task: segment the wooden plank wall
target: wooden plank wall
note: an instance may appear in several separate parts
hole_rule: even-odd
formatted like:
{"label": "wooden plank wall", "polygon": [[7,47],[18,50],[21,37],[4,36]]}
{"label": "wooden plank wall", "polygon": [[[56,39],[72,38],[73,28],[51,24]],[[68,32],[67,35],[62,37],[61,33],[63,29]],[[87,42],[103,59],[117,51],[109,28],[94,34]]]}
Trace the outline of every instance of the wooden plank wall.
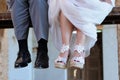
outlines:
{"label": "wooden plank wall", "polygon": [[7,12],[6,0],[0,0],[0,13],[3,13]]}
{"label": "wooden plank wall", "polygon": [[120,0],[116,0],[116,6],[120,6]]}

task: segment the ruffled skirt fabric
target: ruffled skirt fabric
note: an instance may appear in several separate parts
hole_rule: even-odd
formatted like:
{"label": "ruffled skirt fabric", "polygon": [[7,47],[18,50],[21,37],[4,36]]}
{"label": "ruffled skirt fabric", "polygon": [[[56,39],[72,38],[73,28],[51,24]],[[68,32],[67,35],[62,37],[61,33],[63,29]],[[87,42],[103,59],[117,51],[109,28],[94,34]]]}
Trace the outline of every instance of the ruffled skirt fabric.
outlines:
{"label": "ruffled skirt fabric", "polygon": [[49,17],[50,31],[51,37],[52,35],[53,42],[58,50],[60,50],[62,45],[62,40],[60,27],[59,18],[59,12],[62,11],[64,15],[76,28],[81,30],[86,36],[85,47],[86,55],[87,57],[90,53],[90,50],[94,45],[97,40],[97,33],[96,24],[101,24],[101,23],[105,18],[111,11],[114,5],[114,1],[112,1],[113,3],[112,5],[105,2],[102,2],[98,0],[50,0],[48,1],[49,7]]}

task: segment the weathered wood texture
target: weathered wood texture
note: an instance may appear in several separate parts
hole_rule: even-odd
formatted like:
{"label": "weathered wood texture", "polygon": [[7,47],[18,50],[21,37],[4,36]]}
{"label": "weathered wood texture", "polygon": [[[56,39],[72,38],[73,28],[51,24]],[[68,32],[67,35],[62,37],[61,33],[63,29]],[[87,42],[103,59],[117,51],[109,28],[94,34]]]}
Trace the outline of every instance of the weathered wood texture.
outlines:
{"label": "weathered wood texture", "polygon": [[116,0],[116,6],[120,6],[120,0]]}
{"label": "weathered wood texture", "polygon": [[[0,0],[1,5],[0,6],[0,29],[3,28],[13,28],[13,23],[12,25],[11,17],[9,12],[7,12],[7,7],[5,1],[6,0]],[[110,14],[110,15],[106,17],[106,18],[103,22],[102,24],[120,24],[120,0],[116,0],[116,6]],[[31,24],[30,26],[32,26]]]}
{"label": "weathered wood texture", "polygon": [[[115,7],[112,11],[109,16],[107,16],[105,20],[104,20],[102,24],[120,24],[120,7]],[[13,28],[13,25],[11,19],[10,13],[0,13],[0,28]],[[32,26],[32,25],[31,24],[31,26]]]}
{"label": "weathered wood texture", "polygon": [[7,12],[6,0],[0,0],[0,13],[3,13]]}

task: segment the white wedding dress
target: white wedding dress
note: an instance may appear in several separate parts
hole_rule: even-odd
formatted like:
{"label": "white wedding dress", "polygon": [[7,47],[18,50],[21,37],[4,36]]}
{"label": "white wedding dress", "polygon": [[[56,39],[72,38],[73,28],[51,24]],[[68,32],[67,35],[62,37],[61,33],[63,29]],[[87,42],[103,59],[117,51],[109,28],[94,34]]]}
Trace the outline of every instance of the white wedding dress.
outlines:
{"label": "white wedding dress", "polygon": [[97,39],[97,33],[96,26],[94,25],[98,24],[102,24],[101,23],[105,18],[111,11],[115,4],[114,5],[115,1],[113,0],[112,0],[112,4],[109,4],[105,2],[103,2],[99,0],[48,0],[49,8],[49,18],[50,30],[50,34],[52,37],[53,42],[58,50],[60,50],[62,45],[62,42],[61,33],[59,19],[59,12],[62,11],[65,16],[75,27],[79,29],[85,34],[87,38],[86,37],[85,47],[86,55],[87,57],[90,53],[90,50],[94,45]]}

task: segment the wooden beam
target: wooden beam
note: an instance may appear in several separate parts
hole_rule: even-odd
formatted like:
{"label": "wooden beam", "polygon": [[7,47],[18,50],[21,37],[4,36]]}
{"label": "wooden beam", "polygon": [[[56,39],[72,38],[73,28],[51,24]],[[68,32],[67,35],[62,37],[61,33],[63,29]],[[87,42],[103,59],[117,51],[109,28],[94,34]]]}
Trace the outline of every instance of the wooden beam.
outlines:
{"label": "wooden beam", "polygon": [[[112,11],[105,19],[102,24],[102,25],[105,24],[103,25],[110,24],[120,24],[120,7],[114,7]],[[0,13],[0,29],[9,28],[13,28],[13,26],[11,18],[10,13]],[[32,24],[29,25],[32,26]]]}
{"label": "wooden beam", "polygon": [[106,18],[103,22],[102,24],[120,24],[120,7],[114,7],[112,11]]}

